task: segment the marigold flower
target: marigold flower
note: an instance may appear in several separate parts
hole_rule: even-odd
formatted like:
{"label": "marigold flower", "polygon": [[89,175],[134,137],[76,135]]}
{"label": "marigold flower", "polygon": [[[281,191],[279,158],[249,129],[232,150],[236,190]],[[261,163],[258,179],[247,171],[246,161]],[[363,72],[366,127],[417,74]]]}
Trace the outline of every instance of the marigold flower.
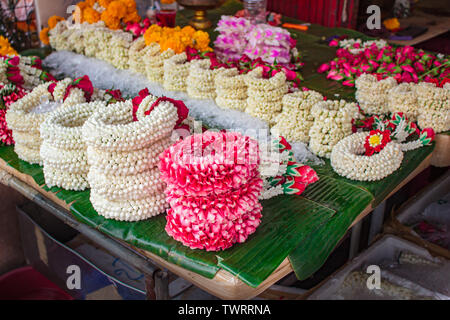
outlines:
{"label": "marigold flower", "polygon": [[99,21],[101,17],[100,13],[95,10],[95,9],[88,7],[83,12],[83,20],[91,24],[95,23]]}
{"label": "marigold flower", "polygon": [[110,3],[106,11],[112,16],[119,19],[124,18],[127,14],[127,8],[125,4],[122,1],[116,0]]}
{"label": "marigold flower", "polygon": [[50,28],[46,27],[48,28],[43,28],[39,34],[39,37],[42,43],[46,45],[50,44],[49,43],[49,37],[48,35]]}
{"label": "marigold flower", "polygon": [[58,16],[53,16],[48,19],[48,26],[50,30],[54,28],[57,24],[58,22],[66,20],[62,17]]}
{"label": "marigold flower", "polygon": [[17,51],[11,46],[7,38],[0,36],[0,55],[18,55]]}

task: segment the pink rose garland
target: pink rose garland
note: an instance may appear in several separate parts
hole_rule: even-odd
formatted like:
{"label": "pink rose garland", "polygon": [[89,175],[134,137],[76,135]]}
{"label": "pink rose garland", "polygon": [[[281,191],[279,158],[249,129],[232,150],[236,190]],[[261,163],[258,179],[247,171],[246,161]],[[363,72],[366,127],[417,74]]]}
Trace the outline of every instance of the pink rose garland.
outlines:
{"label": "pink rose garland", "polygon": [[224,132],[208,132],[190,136],[167,149],[160,157],[161,178],[167,183],[166,196],[171,208],[168,212],[167,218],[166,232],[176,240],[193,249],[204,249],[208,251],[214,251],[225,250],[237,242],[242,243],[253,233],[260,224],[262,207],[258,200],[263,187],[263,182],[259,174],[259,150],[257,142],[238,133]]}

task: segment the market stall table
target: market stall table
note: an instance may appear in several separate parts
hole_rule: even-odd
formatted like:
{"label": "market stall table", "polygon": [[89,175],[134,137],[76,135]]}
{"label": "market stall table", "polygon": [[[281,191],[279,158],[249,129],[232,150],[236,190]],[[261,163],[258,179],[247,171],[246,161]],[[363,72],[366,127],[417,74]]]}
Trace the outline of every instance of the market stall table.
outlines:
{"label": "market stall table", "polygon": [[[91,227],[97,232],[118,240],[132,252],[138,252],[161,267],[165,268],[220,298],[229,299],[248,299],[256,296],[287,275],[294,271],[299,279],[306,279],[319,269],[350,228],[422,171],[429,166],[435,144],[406,153],[400,169],[383,180],[375,182],[360,182],[348,180],[335,174],[328,160],[323,166],[314,166],[321,180],[312,185],[300,196],[281,196],[262,202],[264,208],[262,224],[246,243],[237,245],[223,252],[208,252],[188,249],[170,238],[164,231],[165,215],[134,223],[107,220],[96,213],[89,200],[89,191],[76,192],[46,187],[41,166],[28,164],[18,159],[12,147],[0,147],[0,168],[13,176],[6,182],[36,201],[35,194],[49,203],[58,205],[66,214]],[[297,36],[299,49],[304,53],[303,86],[319,91],[331,98],[354,100],[354,89],[344,87],[339,83],[327,80],[323,74],[316,74],[317,67],[334,56],[336,50],[331,48],[323,41],[326,37],[337,34],[347,34],[353,37],[365,37],[354,31],[340,28],[332,29],[312,25],[307,33],[290,30]],[[241,7],[234,1],[229,1],[221,9],[211,11],[212,20],[217,21],[221,14],[231,14]],[[189,17],[188,13],[180,12],[178,24],[184,25]],[[299,22],[287,18],[286,22]],[[166,295],[155,295],[162,298]]]}

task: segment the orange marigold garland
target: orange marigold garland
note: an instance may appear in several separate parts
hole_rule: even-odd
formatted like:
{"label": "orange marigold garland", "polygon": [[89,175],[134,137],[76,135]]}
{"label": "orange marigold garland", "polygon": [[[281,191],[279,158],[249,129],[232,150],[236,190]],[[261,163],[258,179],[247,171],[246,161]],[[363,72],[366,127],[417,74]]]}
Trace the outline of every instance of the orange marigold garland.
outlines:
{"label": "orange marigold garland", "polygon": [[168,49],[173,49],[178,54],[186,51],[187,48],[193,48],[200,51],[213,51],[209,46],[210,40],[208,33],[201,31],[197,31],[190,26],[188,26],[181,28],[178,26],[174,28],[166,27],[162,27],[155,24],[149,27],[145,33],[144,38],[147,45],[151,45],[153,43],[159,43],[162,52]]}

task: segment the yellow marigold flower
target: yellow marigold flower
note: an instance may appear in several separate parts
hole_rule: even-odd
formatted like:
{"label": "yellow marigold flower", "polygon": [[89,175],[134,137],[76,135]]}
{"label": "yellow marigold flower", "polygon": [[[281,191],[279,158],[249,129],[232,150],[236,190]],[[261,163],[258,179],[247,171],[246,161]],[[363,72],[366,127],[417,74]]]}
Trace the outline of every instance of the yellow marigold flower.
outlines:
{"label": "yellow marigold flower", "polygon": [[136,11],[127,15],[123,20],[125,23],[132,22],[140,22],[141,20],[141,18],[137,12]]}
{"label": "yellow marigold flower", "polygon": [[186,34],[191,37],[195,34],[196,30],[192,27],[190,26],[186,26],[181,29],[181,31],[185,34]]}
{"label": "yellow marigold flower", "polygon": [[58,22],[66,20],[62,17],[58,16],[51,16],[48,20],[48,26],[50,29],[50,30],[54,28],[57,24]]}
{"label": "yellow marigold flower", "polygon": [[126,5],[122,2],[118,0],[114,0],[116,1],[112,1],[107,8],[108,13],[112,16],[120,19],[125,17],[127,13],[127,9]]}
{"label": "yellow marigold flower", "polygon": [[91,24],[95,23],[99,21],[101,17],[100,13],[95,10],[95,9],[88,7],[83,12],[83,20]]}
{"label": "yellow marigold flower", "polygon": [[108,7],[112,0],[98,0],[98,4],[102,7],[106,9]]}
{"label": "yellow marigold flower", "polygon": [[129,13],[133,13],[133,11],[136,11],[136,4],[135,0],[119,0],[123,3],[124,3],[127,8],[128,12]]}
{"label": "yellow marigold flower", "polygon": [[105,25],[109,28],[115,30],[120,29],[120,19],[111,15],[108,11],[109,10],[105,10],[101,15],[101,20],[105,22]]}
{"label": "yellow marigold flower", "polygon": [[50,28],[46,27],[48,28],[43,28],[39,34],[39,37],[42,43],[46,45],[50,44],[49,43],[49,38],[48,34],[50,30]]}
{"label": "yellow marigold flower", "polygon": [[203,31],[196,31],[194,35],[193,34],[193,39],[195,44],[195,48],[199,50],[202,50],[208,48],[210,41],[209,34]]}
{"label": "yellow marigold flower", "polygon": [[91,7],[93,7],[97,1],[95,0],[85,0],[86,4]]}
{"label": "yellow marigold flower", "polygon": [[2,36],[0,36],[0,55],[18,55],[17,51],[11,46],[8,39]]}

